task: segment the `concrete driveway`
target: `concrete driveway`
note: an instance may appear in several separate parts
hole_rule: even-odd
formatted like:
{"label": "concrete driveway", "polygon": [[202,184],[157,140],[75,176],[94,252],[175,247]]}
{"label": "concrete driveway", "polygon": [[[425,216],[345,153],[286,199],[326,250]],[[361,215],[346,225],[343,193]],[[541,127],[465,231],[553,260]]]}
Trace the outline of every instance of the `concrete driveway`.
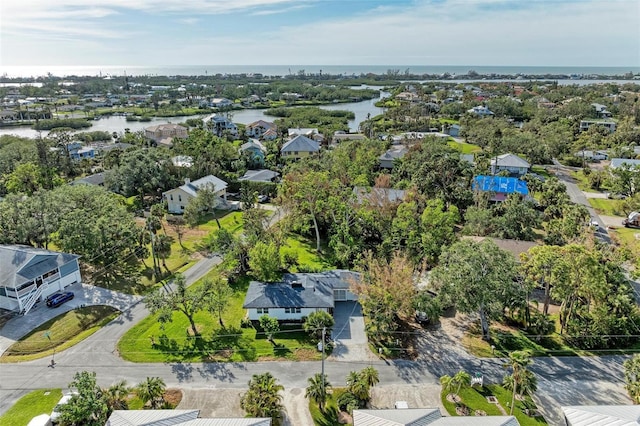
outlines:
{"label": "concrete driveway", "polygon": [[48,308],[44,302],[40,302],[25,315],[20,315],[16,316],[7,322],[0,330],[0,355],[6,351],[13,343],[29,333],[34,329],[48,321],[64,313],[81,306],[102,305],[110,306],[123,312],[142,300],[141,296],[135,296],[121,293],[94,286],[78,283],[69,287],[64,291],[73,291],[75,296],[73,300],[67,302],[56,308]]}
{"label": "concrete driveway", "polygon": [[332,337],[336,344],[332,354],[328,359],[331,361],[358,361],[377,360],[377,358],[369,349],[365,329],[364,320],[360,304],[356,302],[351,301],[349,302],[336,302],[334,312],[334,318],[335,322]]}

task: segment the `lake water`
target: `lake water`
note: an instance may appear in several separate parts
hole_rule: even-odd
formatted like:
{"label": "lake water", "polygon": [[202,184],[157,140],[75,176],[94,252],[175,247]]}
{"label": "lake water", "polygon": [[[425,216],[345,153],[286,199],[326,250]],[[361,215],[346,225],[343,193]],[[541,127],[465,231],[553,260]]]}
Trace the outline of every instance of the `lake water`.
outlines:
{"label": "lake water", "polygon": [[[81,130],[84,131],[106,131],[110,133],[116,132],[121,133],[127,128],[132,132],[136,132],[152,125],[171,123],[180,123],[185,121],[190,118],[195,118],[199,116],[194,116],[159,118],[154,118],[149,122],[127,122],[125,117],[121,116],[111,116],[92,121],[92,127]],[[349,121],[350,131],[356,132],[360,123],[367,119],[368,113],[372,117],[383,113],[385,109],[374,106],[379,99],[378,97],[367,101],[329,105],[324,105],[318,106],[322,109],[331,110],[346,110],[354,112],[355,119]],[[272,121],[276,118],[264,114],[265,110],[251,109],[237,110],[232,112],[232,119],[235,123],[244,124],[248,124],[259,120]],[[0,128],[0,135],[7,135],[11,134],[22,137],[35,138],[41,133],[43,137],[49,133],[45,131],[39,132],[27,126],[21,126],[19,127],[6,127]],[[381,98],[389,96],[388,92],[380,91]]]}

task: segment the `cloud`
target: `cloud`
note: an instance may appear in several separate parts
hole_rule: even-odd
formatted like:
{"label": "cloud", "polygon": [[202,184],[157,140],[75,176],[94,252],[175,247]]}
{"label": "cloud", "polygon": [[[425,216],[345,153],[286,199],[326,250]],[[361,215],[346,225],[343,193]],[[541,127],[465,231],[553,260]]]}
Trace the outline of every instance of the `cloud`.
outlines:
{"label": "cloud", "polygon": [[251,13],[252,16],[262,16],[278,14],[286,13],[297,10],[306,9],[312,6],[309,4],[299,4],[297,5],[274,9],[268,9],[258,10]]}

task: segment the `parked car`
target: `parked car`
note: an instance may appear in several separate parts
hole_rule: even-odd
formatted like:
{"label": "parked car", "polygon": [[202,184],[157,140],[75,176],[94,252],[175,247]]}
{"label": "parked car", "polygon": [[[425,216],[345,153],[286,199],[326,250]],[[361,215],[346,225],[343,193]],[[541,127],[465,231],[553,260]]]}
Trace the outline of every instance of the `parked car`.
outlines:
{"label": "parked car", "polygon": [[259,195],[258,198],[258,202],[261,203],[265,203],[269,201],[270,199],[268,195]]}
{"label": "parked car", "polygon": [[62,293],[57,293],[48,299],[46,303],[48,307],[55,308],[70,300],[74,299],[74,293],[72,292],[66,292]]}
{"label": "parked car", "polygon": [[54,408],[51,414],[50,419],[51,423],[55,424],[58,423],[59,418],[61,413],[61,407],[68,403],[74,395],[77,395],[77,392],[70,392],[69,394],[63,395]]}

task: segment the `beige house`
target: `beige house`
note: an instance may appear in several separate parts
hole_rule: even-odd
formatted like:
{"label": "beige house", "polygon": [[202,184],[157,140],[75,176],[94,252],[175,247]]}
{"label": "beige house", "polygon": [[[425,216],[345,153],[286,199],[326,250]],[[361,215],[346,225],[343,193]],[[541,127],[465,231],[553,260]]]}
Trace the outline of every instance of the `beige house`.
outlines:
{"label": "beige house", "polygon": [[245,131],[246,135],[252,138],[262,138],[265,133],[270,130],[277,131],[276,127],[274,123],[262,120],[258,120],[247,125]]}
{"label": "beige house", "polygon": [[144,129],[144,133],[145,137],[157,143],[163,140],[169,139],[172,140],[175,138],[188,138],[188,133],[187,128],[177,124],[162,124],[148,127]]}
{"label": "beige house", "polygon": [[169,213],[178,214],[182,214],[190,201],[197,196],[198,191],[207,188],[212,190],[219,199],[219,203],[226,203],[226,193],[227,183],[213,175],[209,175],[192,182],[187,178],[184,184],[177,188],[164,192],[163,197],[167,203]]}

